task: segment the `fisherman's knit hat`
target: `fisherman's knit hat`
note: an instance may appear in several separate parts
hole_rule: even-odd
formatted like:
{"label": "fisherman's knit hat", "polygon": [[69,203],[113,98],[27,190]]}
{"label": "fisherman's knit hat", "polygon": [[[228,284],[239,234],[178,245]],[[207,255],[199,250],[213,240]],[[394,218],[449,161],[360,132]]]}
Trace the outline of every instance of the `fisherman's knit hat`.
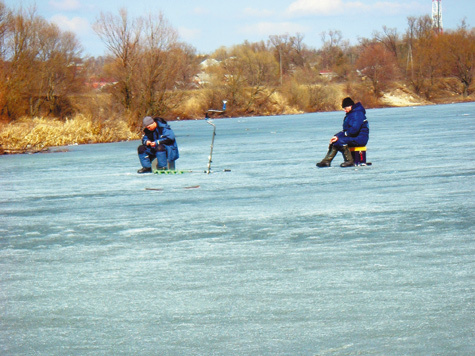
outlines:
{"label": "fisherman's knit hat", "polygon": [[146,127],[154,123],[154,121],[152,117],[148,116],[146,116],[145,118],[144,116],[143,122],[143,126]]}
{"label": "fisherman's knit hat", "polygon": [[342,104],[342,108],[344,108],[349,106],[353,106],[355,104],[353,100],[349,97],[347,97],[343,99]]}

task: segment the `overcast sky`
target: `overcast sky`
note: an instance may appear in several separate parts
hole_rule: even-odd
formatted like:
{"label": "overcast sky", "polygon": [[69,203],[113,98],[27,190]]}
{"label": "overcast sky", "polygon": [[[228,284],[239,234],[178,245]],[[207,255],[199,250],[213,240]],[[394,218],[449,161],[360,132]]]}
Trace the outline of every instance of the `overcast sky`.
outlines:
{"label": "overcast sky", "polygon": [[[3,0],[8,7],[16,9],[21,5],[24,9],[36,4],[37,14],[54,23],[64,30],[69,30],[75,33],[84,49],[83,55],[99,56],[106,53],[105,47],[92,29],[92,25],[97,19],[101,12],[117,14],[120,8],[126,8],[130,15],[136,17],[160,12],[178,32],[181,40],[195,47],[199,53],[208,54],[222,46],[230,47],[245,41],[254,42],[267,39],[271,35],[294,34],[299,33],[304,36],[303,42],[309,47],[320,48],[322,44],[321,34],[330,30],[340,30],[344,39],[355,45],[360,37],[371,37],[374,31],[381,31],[384,25],[390,28],[396,28],[401,35],[407,28],[407,17],[414,16],[430,15],[432,10],[432,0],[400,0],[396,1],[380,0],[35,0]],[[442,0],[443,24],[445,29],[456,29],[464,18],[470,27],[475,27],[475,0]]]}

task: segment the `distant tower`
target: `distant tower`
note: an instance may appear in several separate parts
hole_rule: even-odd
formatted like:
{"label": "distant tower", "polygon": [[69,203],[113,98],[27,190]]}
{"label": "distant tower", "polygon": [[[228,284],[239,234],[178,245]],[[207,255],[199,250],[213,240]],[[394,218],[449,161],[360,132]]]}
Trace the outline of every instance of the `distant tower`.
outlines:
{"label": "distant tower", "polygon": [[432,0],[432,22],[434,30],[438,33],[442,33],[443,31],[442,16],[442,3],[441,5],[442,0]]}

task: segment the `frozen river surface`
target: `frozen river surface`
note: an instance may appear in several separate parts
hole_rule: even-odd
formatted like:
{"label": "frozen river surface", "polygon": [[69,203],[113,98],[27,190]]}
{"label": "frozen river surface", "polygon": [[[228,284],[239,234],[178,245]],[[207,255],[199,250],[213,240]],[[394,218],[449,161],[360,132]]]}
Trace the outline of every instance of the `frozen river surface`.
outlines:
{"label": "frozen river surface", "polygon": [[319,169],[314,166],[325,154],[329,137],[340,130],[343,112],[260,118],[215,119],[217,129],[211,174],[205,174],[213,128],[204,121],[170,122],[178,138],[181,156],[176,167],[194,172],[177,175],[138,175],[137,142],[75,146],[67,152],[0,157],[0,355],[473,355],[475,351],[475,265],[474,261],[475,161],[475,103],[454,105],[368,110],[371,134],[367,155],[373,166],[341,169],[342,155],[337,156],[331,168]]}

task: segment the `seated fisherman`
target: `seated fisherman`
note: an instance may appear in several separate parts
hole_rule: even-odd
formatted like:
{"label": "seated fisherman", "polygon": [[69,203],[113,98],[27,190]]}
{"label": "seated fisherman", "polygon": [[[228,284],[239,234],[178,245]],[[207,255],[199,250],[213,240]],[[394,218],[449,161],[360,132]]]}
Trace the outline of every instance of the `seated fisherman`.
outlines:
{"label": "seated fisherman", "polygon": [[348,97],[342,100],[342,106],[346,114],[343,123],[343,130],[334,135],[330,140],[330,143],[328,152],[322,161],[316,164],[319,167],[330,167],[331,163],[337,152],[342,152],[345,161],[339,166],[344,167],[349,167],[354,165],[354,161],[350,151],[349,147],[355,147],[364,146],[367,144],[369,137],[369,125],[365,116],[366,112],[364,108],[360,102],[355,104],[351,98]]}
{"label": "seated fisherman", "polygon": [[138,148],[138,155],[142,168],[137,171],[139,173],[143,173],[152,172],[151,163],[156,157],[157,161],[157,169],[166,170],[168,166],[168,162],[172,162],[179,158],[179,154],[174,132],[163,118],[146,116],[143,120],[144,131],[144,135],[142,139],[142,144]]}

